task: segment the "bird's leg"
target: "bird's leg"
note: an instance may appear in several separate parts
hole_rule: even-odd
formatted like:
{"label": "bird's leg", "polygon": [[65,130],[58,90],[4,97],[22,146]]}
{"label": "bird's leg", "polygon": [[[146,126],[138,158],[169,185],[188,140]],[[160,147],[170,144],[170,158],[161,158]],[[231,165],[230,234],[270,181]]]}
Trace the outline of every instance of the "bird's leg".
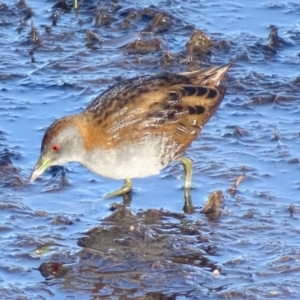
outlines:
{"label": "bird's leg", "polygon": [[184,188],[185,188],[184,195],[184,200],[185,200],[183,209],[185,213],[190,214],[194,212],[194,207],[193,207],[190,193],[192,177],[192,171],[193,167],[192,162],[189,158],[183,157],[181,157],[180,160],[183,165],[185,173],[185,177]]}
{"label": "bird's leg", "polygon": [[185,157],[181,157],[180,160],[183,165],[185,173],[185,178],[184,187],[185,189],[189,189],[191,188],[192,172],[193,167],[191,159]]}
{"label": "bird's leg", "polygon": [[184,195],[184,205],[183,209],[184,213],[189,214],[195,213],[194,212],[194,206],[193,206],[190,192],[190,188],[186,189],[185,188]]}
{"label": "bird's leg", "polygon": [[121,195],[123,195],[131,191],[132,189],[132,183],[131,179],[125,179],[125,182],[123,187],[113,192],[109,193],[104,196],[104,198],[108,199],[109,198],[115,197]]}

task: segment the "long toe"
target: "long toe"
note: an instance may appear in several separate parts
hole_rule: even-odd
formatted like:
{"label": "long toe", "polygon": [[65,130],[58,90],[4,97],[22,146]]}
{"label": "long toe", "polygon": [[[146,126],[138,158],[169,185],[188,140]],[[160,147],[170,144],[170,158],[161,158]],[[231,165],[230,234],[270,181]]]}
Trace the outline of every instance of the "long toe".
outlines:
{"label": "long toe", "polygon": [[105,195],[104,198],[107,199],[122,195],[129,193],[132,189],[132,183],[131,179],[125,179],[125,181],[123,187],[113,192],[111,192]]}

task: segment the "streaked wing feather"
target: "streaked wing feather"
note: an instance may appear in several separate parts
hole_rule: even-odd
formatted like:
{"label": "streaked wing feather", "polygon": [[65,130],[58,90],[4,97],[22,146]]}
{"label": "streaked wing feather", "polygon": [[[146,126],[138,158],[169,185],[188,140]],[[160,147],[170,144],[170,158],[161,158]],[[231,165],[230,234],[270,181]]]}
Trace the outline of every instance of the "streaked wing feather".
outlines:
{"label": "streaked wing feather", "polygon": [[92,115],[101,130],[101,135],[106,142],[112,147],[135,140],[139,140],[139,136],[146,136],[157,135],[164,136],[181,146],[176,150],[179,156],[197,136],[201,132],[202,128],[215,112],[219,106],[224,96],[226,88],[218,84],[231,65],[229,65],[219,68],[212,67],[208,69],[193,72],[178,74],[165,74],[154,76],[146,76],[132,79],[115,86],[101,94],[87,107],[86,111],[88,115]]}

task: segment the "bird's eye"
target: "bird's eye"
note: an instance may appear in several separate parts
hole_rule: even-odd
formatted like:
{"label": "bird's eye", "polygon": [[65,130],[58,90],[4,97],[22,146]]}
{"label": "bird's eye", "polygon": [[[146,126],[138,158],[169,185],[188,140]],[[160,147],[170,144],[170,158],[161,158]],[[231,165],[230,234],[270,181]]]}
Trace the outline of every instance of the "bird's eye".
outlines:
{"label": "bird's eye", "polygon": [[56,152],[58,152],[60,150],[60,146],[57,144],[53,144],[51,148],[51,151]]}

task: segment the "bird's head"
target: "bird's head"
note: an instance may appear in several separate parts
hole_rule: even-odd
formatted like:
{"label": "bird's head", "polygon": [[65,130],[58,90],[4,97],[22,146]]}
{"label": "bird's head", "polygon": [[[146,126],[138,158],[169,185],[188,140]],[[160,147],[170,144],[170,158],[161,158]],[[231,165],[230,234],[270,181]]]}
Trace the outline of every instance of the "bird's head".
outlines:
{"label": "bird's head", "polygon": [[81,136],[76,126],[71,117],[65,117],[54,122],[46,131],[43,138],[41,146],[41,151],[39,159],[34,168],[30,177],[30,181],[32,182],[38,177],[42,174],[51,166],[56,165],[61,165],[73,161],[77,161],[83,148],[83,144]]}

